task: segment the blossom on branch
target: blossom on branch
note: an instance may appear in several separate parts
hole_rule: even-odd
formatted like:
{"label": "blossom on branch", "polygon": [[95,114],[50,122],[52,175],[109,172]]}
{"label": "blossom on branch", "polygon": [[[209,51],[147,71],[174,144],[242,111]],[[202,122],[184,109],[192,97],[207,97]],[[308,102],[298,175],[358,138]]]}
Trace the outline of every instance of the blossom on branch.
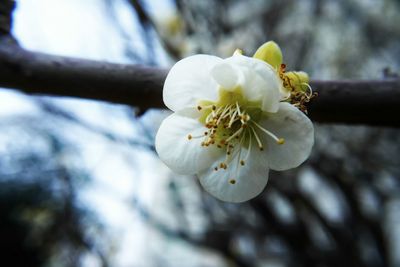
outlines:
{"label": "blossom on branch", "polygon": [[269,170],[287,170],[298,166],[308,158],[314,141],[314,132],[312,122],[288,100],[282,89],[283,83],[276,68],[263,59],[244,56],[238,51],[231,58],[223,59],[208,55],[197,55],[185,58],[175,64],[171,69],[164,84],[163,97],[166,106],[174,112],[162,122],[156,137],[156,149],[162,161],[174,171],[181,174],[196,174],[205,190],[220,200],[232,202],[242,202],[253,198],[263,191],[267,183]]}

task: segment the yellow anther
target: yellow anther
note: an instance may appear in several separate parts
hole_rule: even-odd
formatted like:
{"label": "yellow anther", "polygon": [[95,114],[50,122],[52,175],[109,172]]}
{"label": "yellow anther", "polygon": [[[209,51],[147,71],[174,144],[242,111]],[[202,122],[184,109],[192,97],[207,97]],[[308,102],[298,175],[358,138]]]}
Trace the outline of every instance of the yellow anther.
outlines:
{"label": "yellow anther", "polygon": [[192,139],[192,135],[190,134],[187,136],[188,140],[191,140]]}
{"label": "yellow anther", "polygon": [[240,163],[243,167],[245,165],[245,161],[243,160],[241,160]]}
{"label": "yellow anther", "polygon": [[233,55],[243,55],[243,50],[238,48],[234,51]]}
{"label": "yellow anther", "polygon": [[227,165],[224,163],[220,163],[219,167],[223,169],[227,169]]}
{"label": "yellow anther", "polygon": [[235,179],[231,179],[230,181],[229,179],[229,183],[233,185],[234,184],[236,184],[236,180]]}
{"label": "yellow anther", "polygon": [[201,106],[197,106],[197,108],[199,111],[203,108]]}
{"label": "yellow anther", "polygon": [[278,144],[281,145],[285,143],[285,139],[283,138],[279,138],[277,141]]}

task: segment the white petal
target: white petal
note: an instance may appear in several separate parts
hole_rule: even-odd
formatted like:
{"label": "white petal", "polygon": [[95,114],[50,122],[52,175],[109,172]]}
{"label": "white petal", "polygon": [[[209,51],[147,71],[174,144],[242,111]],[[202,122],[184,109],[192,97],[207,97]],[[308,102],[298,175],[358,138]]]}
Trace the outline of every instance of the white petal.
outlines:
{"label": "white petal", "polygon": [[215,147],[202,147],[201,144],[204,138],[193,138],[188,141],[188,135],[190,134],[194,136],[203,134],[207,129],[196,119],[184,116],[174,113],[165,119],[162,123],[157,133],[155,143],[157,153],[163,162],[175,172],[181,174],[194,174],[209,167],[221,154],[221,150]]}
{"label": "white petal", "polygon": [[236,69],[238,68],[232,64],[228,64],[227,62],[224,62],[219,64],[215,65],[211,71],[211,75],[220,86],[227,90],[234,89],[238,83],[241,74],[240,70]]}
{"label": "white petal", "polygon": [[[243,166],[239,165],[236,157],[233,161],[229,163],[227,169],[219,169],[215,171],[214,167],[219,163],[225,160],[225,155],[216,161],[215,165],[198,174],[200,182],[206,191],[221,200],[229,202],[243,202],[253,198],[260,194],[266,186],[268,179],[268,167],[267,156],[265,152],[261,152],[255,145],[251,150],[251,154]],[[246,155],[247,151],[246,149],[242,149],[242,156]],[[235,184],[230,183],[231,179],[235,180]]]}
{"label": "white petal", "polygon": [[214,66],[222,61],[222,59],[214,56],[206,55],[195,55],[183,59],[179,61],[173,66],[168,74],[164,84],[163,97],[165,105],[170,109],[174,111],[189,107],[196,107],[199,100],[209,100],[216,101],[218,94],[218,86],[212,77],[210,72]]}
{"label": "white petal", "polygon": [[238,66],[243,73],[244,78],[240,82],[245,94],[246,98],[250,100],[262,100],[262,110],[268,112],[276,112],[279,106],[280,94],[279,90],[281,82],[274,69],[267,63],[261,60],[244,56],[237,55],[224,60]]}
{"label": "white petal", "polygon": [[285,143],[280,145],[275,142],[272,138],[264,134],[260,134],[263,140],[263,143],[267,143],[266,150],[268,154],[269,167],[274,170],[285,170],[297,167],[309,157],[314,141],[314,130],[313,125],[309,118],[295,107],[288,103],[280,103],[279,111],[276,113],[270,114],[266,120],[260,121],[260,124],[266,129],[274,134],[279,138],[285,138]]}

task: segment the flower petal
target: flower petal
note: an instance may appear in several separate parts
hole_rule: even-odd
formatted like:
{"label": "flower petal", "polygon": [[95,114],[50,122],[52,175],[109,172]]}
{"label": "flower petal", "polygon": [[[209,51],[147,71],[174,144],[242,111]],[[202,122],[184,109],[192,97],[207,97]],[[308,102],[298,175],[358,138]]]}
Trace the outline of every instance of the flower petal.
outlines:
{"label": "flower petal", "polygon": [[267,119],[260,121],[260,125],[280,138],[284,138],[286,143],[279,145],[269,136],[262,134],[263,143],[267,143],[266,150],[268,154],[269,167],[274,170],[285,170],[297,167],[309,157],[314,141],[314,129],[312,123],[306,115],[305,115],[295,107],[288,103],[280,103],[279,112],[272,114],[271,113]]}
{"label": "flower petal", "polygon": [[195,55],[183,59],[179,61],[173,66],[168,74],[164,84],[163,97],[165,105],[170,109],[174,111],[189,107],[193,108],[197,106],[199,100],[209,100],[216,101],[218,94],[218,86],[212,77],[210,72],[214,66],[222,61],[222,59],[218,57],[207,55]]}
{"label": "flower petal", "polygon": [[211,74],[215,81],[226,90],[232,90],[237,86],[241,73],[237,68],[235,65],[226,63],[227,62],[223,62],[214,66],[211,71]]}
{"label": "flower petal", "polygon": [[163,162],[175,172],[181,174],[194,174],[209,167],[223,152],[219,149],[213,146],[211,147],[205,147],[201,146],[201,142],[205,139],[201,138],[196,138],[188,139],[188,135],[191,134],[192,136],[201,135],[207,130],[198,120],[175,113],[166,118],[162,123],[157,133],[155,143],[157,153]]}
{"label": "flower petal", "polygon": [[[240,165],[236,157],[227,165],[227,169],[221,169],[215,170],[214,166],[199,173],[198,176],[201,184],[205,190],[215,197],[223,201],[240,203],[253,198],[260,194],[266,186],[268,179],[268,170],[267,153],[259,151],[254,144],[251,153],[244,166]],[[225,155],[216,162],[217,163],[225,161]],[[242,148],[242,155],[246,154],[247,150]],[[230,183],[234,180],[234,184]]]}
{"label": "flower petal", "polygon": [[225,60],[225,61],[235,65],[243,72],[242,78],[239,82],[244,92],[246,98],[251,101],[260,100],[262,101],[262,110],[268,112],[276,112],[279,106],[280,94],[279,90],[281,82],[274,69],[270,65],[263,61],[258,59],[239,55],[235,55]]}

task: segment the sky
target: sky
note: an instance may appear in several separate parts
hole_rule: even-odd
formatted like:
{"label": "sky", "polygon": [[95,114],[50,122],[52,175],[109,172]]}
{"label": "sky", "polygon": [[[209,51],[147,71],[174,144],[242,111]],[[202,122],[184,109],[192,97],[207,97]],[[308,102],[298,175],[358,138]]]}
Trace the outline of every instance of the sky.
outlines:
{"label": "sky", "polygon": [[[84,130],[78,125],[60,125],[60,134],[79,148],[79,163],[89,170],[94,180],[79,190],[78,197],[80,204],[94,212],[105,226],[105,235],[96,238],[95,242],[103,243],[113,248],[111,258],[112,266],[151,266],[149,259],[156,254],[167,249],[171,252],[190,250],[185,244],[179,243],[173,244],[159,233],[148,227],[137,212],[132,208],[132,198],[138,198],[143,206],[149,209],[159,206],[164,208],[154,209],[154,215],[172,228],[177,228],[177,221],[168,209],[167,193],[163,193],[169,182],[170,172],[154,153],[141,149],[133,149],[128,144],[112,142],[100,136]],[[140,28],[137,23],[137,19],[124,0],[113,0],[114,11],[121,25],[122,29],[108,16],[106,0],[17,0],[17,8],[14,14],[13,34],[24,48],[51,54],[122,63],[135,63],[125,53],[127,45],[139,54],[145,53],[145,48],[139,36]],[[68,98],[57,98],[45,97],[44,99],[68,111],[89,125],[112,132],[123,138],[141,140],[143,133],[131,120],[132,110],[125,106]],[[29,114],[33,116],[41,116],[42,112],[29,97],[12,90],[0,90],[0,118],[18,114]],[[173,265],[175,260],[181,263],[187,262],[188,266],[197,262],[208,261],[207,266],[222,266],[220,260],[187,251],[169,260]],[[154,9],[162,15],[173,12],[171,1],[147,1],[149,10],[155,15]],[[155,129],[167,112],[151,111],[142,118],[142,122]],[[156,62],[161,66],[172,64],[157,41],[156,42]],[[82,260],[82,266],[89,267],[101,266],[99,260],[95,254],[88,253]],[[66,155],[66,160],[71,161],[71,155]]]}

